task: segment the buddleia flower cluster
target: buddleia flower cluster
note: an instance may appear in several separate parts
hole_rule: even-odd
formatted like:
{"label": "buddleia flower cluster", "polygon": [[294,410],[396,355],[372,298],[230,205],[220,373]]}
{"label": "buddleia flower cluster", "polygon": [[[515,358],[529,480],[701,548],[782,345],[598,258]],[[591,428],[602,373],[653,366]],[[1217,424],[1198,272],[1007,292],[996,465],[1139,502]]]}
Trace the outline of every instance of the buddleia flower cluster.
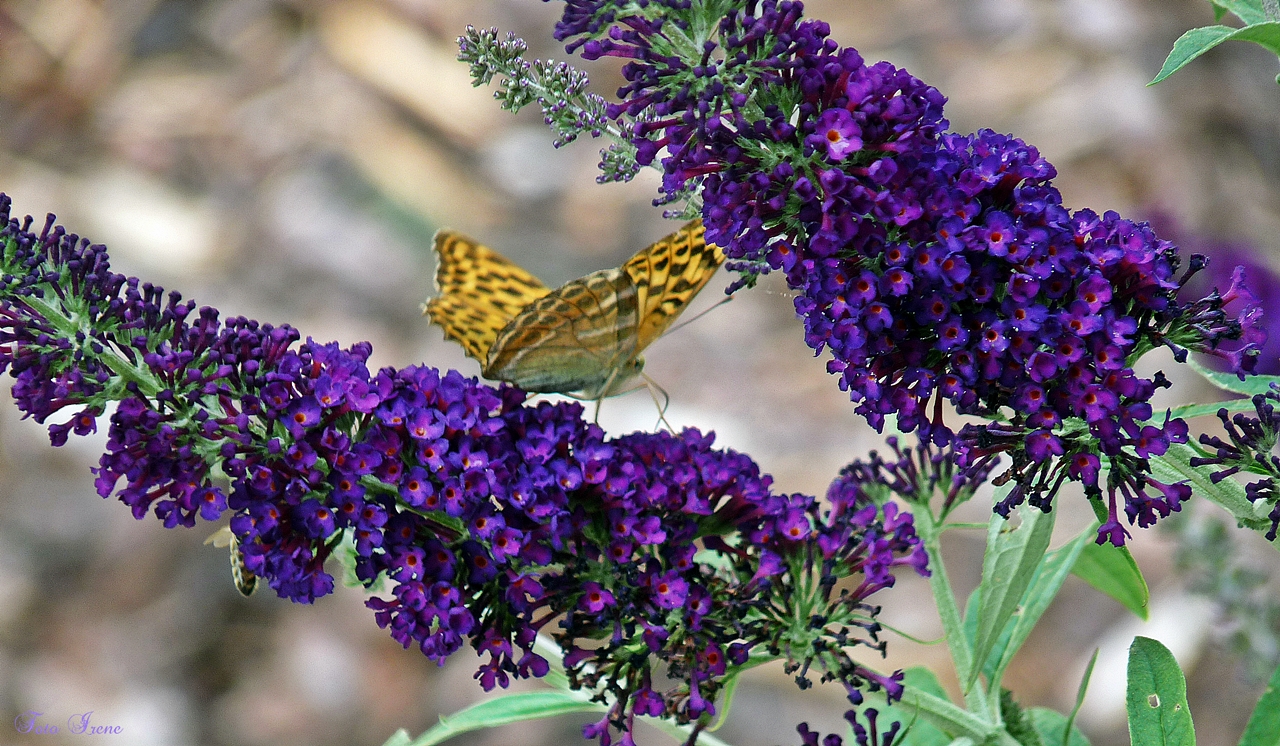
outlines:
{"label": "buddleia flower cluster", "polygon": [[927,441],[918,440],[913,447],[904,447],[897,436],[885,439],[893,458],[886,458],[873,449],[866,460],[855,460],[845,467],[829,487],[827,498],[832,501],[849,500],[864,503],[884,504],[895,498],[924,509],[940,496],[939,513],[944,517],[952,510],[970,499],[978,487],[986,482],[995,464],[988,460],[968,469],[958,466],[955,452],[951,447],[940,448]]}
{"label": "buddleia flower cluster", "polygon": [[[891,585],[900,566],[926,574],[927,558],[907,512],[853,496],[824,505],[810,496],[777,494],[749,456],[713,447],[713,436],[692,429],[607,438],[576,403],[530,402],[524,392],[424,366],[368,370],[369,343],[347,347],[301,340],[298,331],[237,317],[221,321],[217,311],[111,271],[106,250],[47,222],[39,232],[9,216],[10,199],[0,194],[0,369],[14,377],[13,395],[24,415],[48,426],[53,445],[96,431],[98,419],[111,409],[107,446],[95,473],[98,494],[117,497],[140,519],[153,514],[171,528],[228,516],[247,566],[284,598],[307,604],[333,591],[332,559],[345,556],[361,583],[387,588],[366,603],[395,640],[439,663],[468,643],[485,657],[476,675],[485,690],[549,672],[550,662],[533,650],[540,631],[557,639],[570,681],[611,705],[605,717],[585,730],[602,744],[630,743],[636,715],[667,716],[681,723],[701,724],[712,715],[724,679],[758,650],[787,659],[802,686],[815,666],[857,700],[865,688],[901,693],[900,675],[878,673],[851,656],[859,645],[883,653],[872,595]],[[859,578],[855,588],[836,590],[838,578]]]}
{"label": "buddleia flower cluster", "polygon": [[1208,434],[1200,434],[1201,451],[1208,455],[1192,458],[1190,462],[1194,467],[1210,466],[1217,467],[1209,477],[1215,484],[1238,473],[1259,475],[1263,478],[1245,485],[1246,496],[1255,506],[1255,512],[1264,513],[1271,526],[1265,537],[1274,542],[1280,529],[1280,459],[1274,453],[1280,427],[1280,414],[1275,407],[1280,401],[1280,393],[1273,387],[1272,391],[1252,396],[1256,416],[1240,413],[1231,416],[1224,407],[1217,414],[1226,432],[1227,439]]}
{"label": "buddleia flower cluster", "polygon": [[539,60],[528,62],[522,57],[527,49],[525,42],[510,33],[500,40],[496,30],[468,27],[465,36],[459,38],[459,59],[470,66],[473,84],[483,85],[498,77],[501,83],[494,95],[502,107],[516,113],[529,104],[538,103],[544,115],[544,121],[557,134],[553,145],[558,148],[573,141],[583,132],[598,137],[614,126],[606,114],[606,102],[600,95],[586,91],[590,81],[585,74],[563,63],[556,64]]}
{"label": "buddleia flower cluster", "polygon": [[[707,226],[707,240],[719,244],[748,282],[761,272],[782,271],[793,290],[809,347],[832,355],[827,366],[867,421],[879,430],[892,415],[898,428],[940,446],[954,445],[961,466],[979,467],[1007,455],[999,481],[1015,484],[1001,510],[1027,501],[1046,510],[1064,481],[1081,481],[1092,499],[1108,498],[1108,516],[1098,538],[1121,546],[1127,534],[1118,512],[1143,528],[1180,507],[1190,488],[1153,479],[1147,460],[1188,439],[1185,422],[1154,412],[1149,399],[1168,380],[1135,374],[1135,360],[1155,347],[1169,347],[1180,362],[1193,350],[1221,356],[1241,377],[1253,369],[1264,333],[1253,301],[1233,315],[1224,306],[1245,292],[1239,287],[1195,301],[1180,301],[1178,291],[1205,263],[1196,256],[1183,268],[1175,247],[1148,228],[1111,212],[1069,211],[1052,181],[1057,172],[1032,145],[988,130],[969,135],[948,133],[943,94],[886,61],[868,65],[857,51],[834,43],[824,22],[804,19],[802,3],[772,0],[714,3],[568,0],[555,36],[586,58],[620,57],[625,84],[607,111],[630,133],[639,162],[661,165],[663,202],[689,201]],[[989,421],[957,430],[946,421],[944,405]]]}

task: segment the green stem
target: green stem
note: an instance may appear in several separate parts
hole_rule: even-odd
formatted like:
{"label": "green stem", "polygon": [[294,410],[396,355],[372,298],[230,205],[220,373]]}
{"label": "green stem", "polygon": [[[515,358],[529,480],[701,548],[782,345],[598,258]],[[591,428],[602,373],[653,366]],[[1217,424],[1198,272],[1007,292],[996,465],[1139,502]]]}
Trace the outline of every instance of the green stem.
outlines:
{"label": "green stem", "polygon": [[[125,381],[137,384],[143,394],[153,396],[165,387],[156,381],[150,370],[131,363],[108,346],[104,346],[102,353],[92,353],[94,357],[108,366],[114,373]],[[91,326],[79,323],[75,317],[67,315],[62,307],[40,298],[27,297],[22,300],[54,327],[62,338],[75,341],[78,333],[82,333],[89,339],[93,339],[95,331]]]}
{"label": "green stem", "polygon": [[984,531],[988,529],[988,524],[982,523],[954,522],[956,523],[946,523],[940,527],[940,531],[946,531],[959,529],[974,530],[982,530]]}
{"label": "green stem", "polygon": [[991,744],[1001,746],[1020,746],[1019,742],[1001,728],[984,719],[981,715],[959,708],[951,702],[908,685],[905,689],[899,705],[905,710],[913,710],[926,720],[951,736],[959,738],[968,737],[976,744]]}
{"label": "green stem", "polygon": [[[944,526],[936,523],[933,514],[927,507],[922,506],[914,513],[916,530],[921,537],[929,557],[930,586],[944,630],[944,634],[959,682],[970,682],[973,665],[973,652],[965,632],[962,617],[947,575],[941,551],[940,539]],[[980,681],[964,693],[966,705],[972,713],[986,714],[989,710],[988,701]]]}

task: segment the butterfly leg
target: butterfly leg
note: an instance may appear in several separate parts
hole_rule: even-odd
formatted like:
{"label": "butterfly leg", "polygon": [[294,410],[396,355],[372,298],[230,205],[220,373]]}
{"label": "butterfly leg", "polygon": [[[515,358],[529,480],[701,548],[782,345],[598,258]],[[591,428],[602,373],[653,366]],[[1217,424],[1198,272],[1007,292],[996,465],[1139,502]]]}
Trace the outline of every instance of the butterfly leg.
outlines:
{"label": "butterfly leg", "polygon": [[602,386],[599,390],[599,394],[595,400],[595,405],[594,422],[598,425],[598,417],[602,401],[606,396],[610,395],[610,391],[615,381],[618,377],[619,371],[615,368],[610,374]]}
{"label": "butterfly leg", "polygon": [[[665,426],[670,432],[675,433],[675,431],[671,424],[665,419],[665,412],[669,406],[670,400],[669,394],[647,374],[640,372],[645,382],[646,388],[658,409],[659,415],[659,423]],[[662,402],[659,402],[658,393],[662,394]]]}

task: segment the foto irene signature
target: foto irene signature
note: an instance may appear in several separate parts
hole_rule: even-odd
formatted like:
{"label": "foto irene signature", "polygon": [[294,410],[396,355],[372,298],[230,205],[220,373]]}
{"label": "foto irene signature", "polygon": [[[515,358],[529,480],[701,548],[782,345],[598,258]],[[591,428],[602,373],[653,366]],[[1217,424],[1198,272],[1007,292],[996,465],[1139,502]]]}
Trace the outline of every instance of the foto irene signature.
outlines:
{"label": "foto irene signature", "polygon": [[[72,715],[67,719],[66,732],[77,735],[111,735],[124,733],[121,726],[91,724],[92,711]],[[29,710],[17,716],[14,722],[16,730],[20,733],[29,734],[56,734],[63,732],[58,725],[39,721],[45,713]]]}

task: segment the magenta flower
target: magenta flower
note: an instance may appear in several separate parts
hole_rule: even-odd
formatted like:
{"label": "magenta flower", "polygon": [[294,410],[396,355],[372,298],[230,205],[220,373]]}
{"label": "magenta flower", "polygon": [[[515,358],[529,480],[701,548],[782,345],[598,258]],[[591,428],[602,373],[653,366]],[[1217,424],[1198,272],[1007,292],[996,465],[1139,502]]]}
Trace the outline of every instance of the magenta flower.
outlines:
{"label": "magenta flower", "polygon": [[805,139],[805,143],[816,150],[824,150],[828,158],[834,161],[842,161],[851,154],[862,149],[861,131],[850,112],[843,108],[834,108],[823,111],[814,124],[814,132]]}

